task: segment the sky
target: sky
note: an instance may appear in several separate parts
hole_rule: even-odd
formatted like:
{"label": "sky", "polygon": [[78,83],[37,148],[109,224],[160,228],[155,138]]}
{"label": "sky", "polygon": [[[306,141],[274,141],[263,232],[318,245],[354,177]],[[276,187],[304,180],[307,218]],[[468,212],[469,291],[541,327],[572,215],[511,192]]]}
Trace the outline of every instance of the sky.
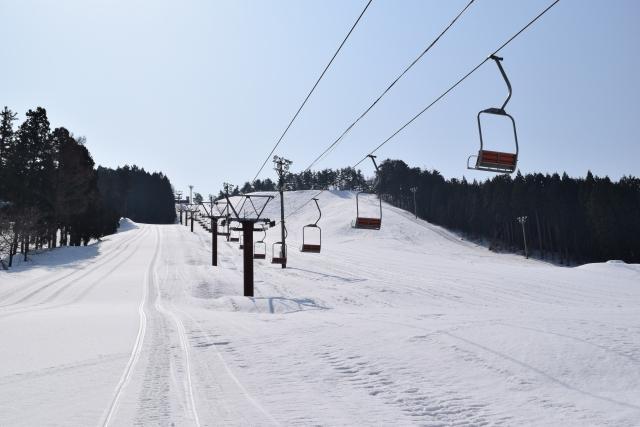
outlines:
{"label": "sky", "polygon": [[[190,183],[200,194],[216,194],[224,182],[239,184],[251,180],[366,3],[362,0],[183,1],[147,0],[1,0],[0,103],[18,112],[20,121],[29,108],[46,107],[52,127],[64,126],[78,136],[85,136],[96,164],[111,167],[132,164],[167,174],[176,188],[185,191]],[[633,0],[563,0],[500,53],[514,92],[507,109],[516,120],[520,145],[519,167],[522,172],[566,172],[572,176],[584,176],[587,171],[617,179],[624,175],[640,175],[638,129],[640,121],[640,25],[640,2]],[[291,171],[304,170],[446,26],[469,0],[374,0],[275,153],[293,160]],[[337,168],[354,164],[421,110],[547,6],[551,0],[477,0],[444,37],[347,136],[316,168]],[[467,157],[479,149],[476,113],[484,108],[501,106],[507,92],[495,64],[489,62],[377,152],[379,159],[402,159],[410,165],[437,170],[446,177],[489,178],[492,174],[465,169]],[[513,150],[513,139],[506,122],[489,120],[486,131],[486,149]],[[259,177],[276,177],[270,163]],[[360,165],[365,176],[374,174],[371,164]]]}

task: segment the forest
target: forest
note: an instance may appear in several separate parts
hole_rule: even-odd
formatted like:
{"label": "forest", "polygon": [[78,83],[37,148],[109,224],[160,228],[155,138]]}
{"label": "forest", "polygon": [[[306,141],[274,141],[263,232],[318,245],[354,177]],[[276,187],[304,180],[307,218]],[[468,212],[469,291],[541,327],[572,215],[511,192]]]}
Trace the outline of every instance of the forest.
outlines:
{"label": "forest", "polygon": [[[298,173],[287,173],[285,180],[285,190],[290,191],[316,189],[357,190],[366,187],[369,183],[360,171],[350,167],[338,169],[337,170],[327,169],[319,171],[313,171],[309,170]],[[277,184],[267,177],[265,180],[256,179],[253,183],[245,182],[241,187],[226,183],[224,185],[224,189],[219,192],[218,199],[224,198],[225,190],[231,195],[245,194],[256,191],[277,191]]]}
{"label": "forest", "polygon": [[[615,182],[607,177],[596,177],[589,171],[584,178],[572,178],[565,173],[543,174],[539,173],[523,175],[519,172],[513,176],[501,174],[481,182],[455,178],[446,179],[436,170],[431,171],[409,166],[403,161],[387,159],[380,164],[380,171],[376,180],[366,180],[358,169],[346,168],[335,171],[328,169],[318,172],[290,173],[286,180],[288,190],[329,189],[349,190],[364,189],[378,192],[385,201],[400,208],[416,213],[419,218],[461,233],[469,239],[485,243],[494,251],[523,251],[525,234],[529,254],[538,258],[567,265],[614,260],[636,263],[640,262],[640,178],[626,176]],[[233,188],[235,193],[275,190],[274,182],[266,180]],[[416,188],[415,207],[412,187]],[[524,226],[517,220],[524,216]]]}
{"label": "forest", "polygon": [[11,267],[15,254],[21,253],[26,261],[29,250],[65,246],[87,245],[92,240],[116,232],[121,217],[126,216],[137,222],[170,223],[175,221],[173,190],[167,177],[160,173],[149,173],[135,166],[126,166],[115,170],[101,167],[97,169],[83,137],[76,137],[63,126],[51,130],[46,110],[40,107],[28,111],[23,122],[17,126],[18,114],[6,107],[0,113],[0,267],[5,268]]}
{"label": "forest", "polygon": [[[565,264],[579,264],[617,259],[633,263],[640,262],[640,179],[628,176],[615,182],[606,177],[596,177],[589,171],[584,178],[573,178],[565,174],[535,174],[497,175],[483,182],[469,182],[465,179],[444,179],[440,173],[409,166],[401,160],[387,160],[380,165],[378,189],[384,200],[403,209],[414,211],[412,187],[416,187],[416,214],[430,222],[462,233],[472,239],[487,242],[491,249],[509,251],[523,250],[525,234],[529,250],[535,257]],[[524,229],[518,219],[524,217]]]}

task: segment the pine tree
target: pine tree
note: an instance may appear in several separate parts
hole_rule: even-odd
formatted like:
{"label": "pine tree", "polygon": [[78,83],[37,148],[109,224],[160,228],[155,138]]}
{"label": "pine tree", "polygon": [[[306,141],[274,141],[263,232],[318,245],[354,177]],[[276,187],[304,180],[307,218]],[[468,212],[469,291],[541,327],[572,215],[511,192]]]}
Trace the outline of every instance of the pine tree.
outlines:
{"label": "pine tree", "polygon": [[7,201],[3,199],[7,198],[7,190],[12,184],[12,176],[7,171],[7,157],[9,154],[8,150],[9,150],[13,147],[14,139],[14,135],[13,122],[17,120],[17,114],[6,107],[0,112],[0,201]]}

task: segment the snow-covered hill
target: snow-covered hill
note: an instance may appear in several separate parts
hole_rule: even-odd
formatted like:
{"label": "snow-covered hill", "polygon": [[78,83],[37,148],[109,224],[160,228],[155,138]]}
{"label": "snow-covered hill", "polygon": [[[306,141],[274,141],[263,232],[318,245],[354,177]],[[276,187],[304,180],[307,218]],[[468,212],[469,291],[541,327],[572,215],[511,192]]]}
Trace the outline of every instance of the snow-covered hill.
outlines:
{"label": "snow-covered hill", "polygon": [[[609,262],[567,269],[509,254],[497,254],[385,204],[381,231],[351,229],[355,213],[355,196],[348,192],[326,192],[321,195],[323,245],[321,254],[300,253],[301,228],[318,217],[314,204],[308,204],[287,219],[289,235],[289,268],[283,269],[264,260],[255,260],[256,298],[242,298],[242,254],[237,245],[221,241],[219,267],[210,267],[210,235],[197,224],[194,234],[182,225],[156,226],[136,224],[100,243],[86,248],[66,248],[34,257],[33,263],[0,277],[0,425],[255,425],[609,425],[632,426],[640,424],[640,266]],[[285,210],[292,213],[315,193],[292,192],[285,195]],[[279,219],[279,199],[269,203],[264,216]],[[364,198],[364,213],[377,211],[377,200]],[[280,230],[267,231],[268,256]]]}

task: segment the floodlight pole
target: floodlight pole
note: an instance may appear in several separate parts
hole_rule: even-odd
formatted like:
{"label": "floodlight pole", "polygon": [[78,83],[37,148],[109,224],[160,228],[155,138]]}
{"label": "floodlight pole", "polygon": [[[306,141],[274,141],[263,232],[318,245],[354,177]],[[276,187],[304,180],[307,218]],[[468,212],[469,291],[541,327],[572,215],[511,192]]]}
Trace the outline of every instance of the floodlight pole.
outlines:
{"label": "floodlight pole", "polygon": [[281,230],[281,244],[280,248],[282,261],[281,268],[286,269],[287,260],[286,231],[284,211],[284,198],[283,196],[285,184],[285,176],[288,172],[291,161],[281,157],[274,156],[273,161],[275,165],[275,171],[277,172],[279,179],[279,188],[280,202],[281,218],[280,222]]}
{"label": "floodlight pole", "polygon": [[414,186],[415,187],[411,187],[410,190],[413,194],[414,208],[414,212],[416,220],[418,218],[417,213],[416,194],[418,188]]}
{"label": "floodlight pole", "polygon": [[527,216],[521,216],[516,219],[521,223],[523,235],[524,245],[524,250],[525,256],[528,260],[528,252],[526,236],[525,228],[525,224],[528,218]]}

